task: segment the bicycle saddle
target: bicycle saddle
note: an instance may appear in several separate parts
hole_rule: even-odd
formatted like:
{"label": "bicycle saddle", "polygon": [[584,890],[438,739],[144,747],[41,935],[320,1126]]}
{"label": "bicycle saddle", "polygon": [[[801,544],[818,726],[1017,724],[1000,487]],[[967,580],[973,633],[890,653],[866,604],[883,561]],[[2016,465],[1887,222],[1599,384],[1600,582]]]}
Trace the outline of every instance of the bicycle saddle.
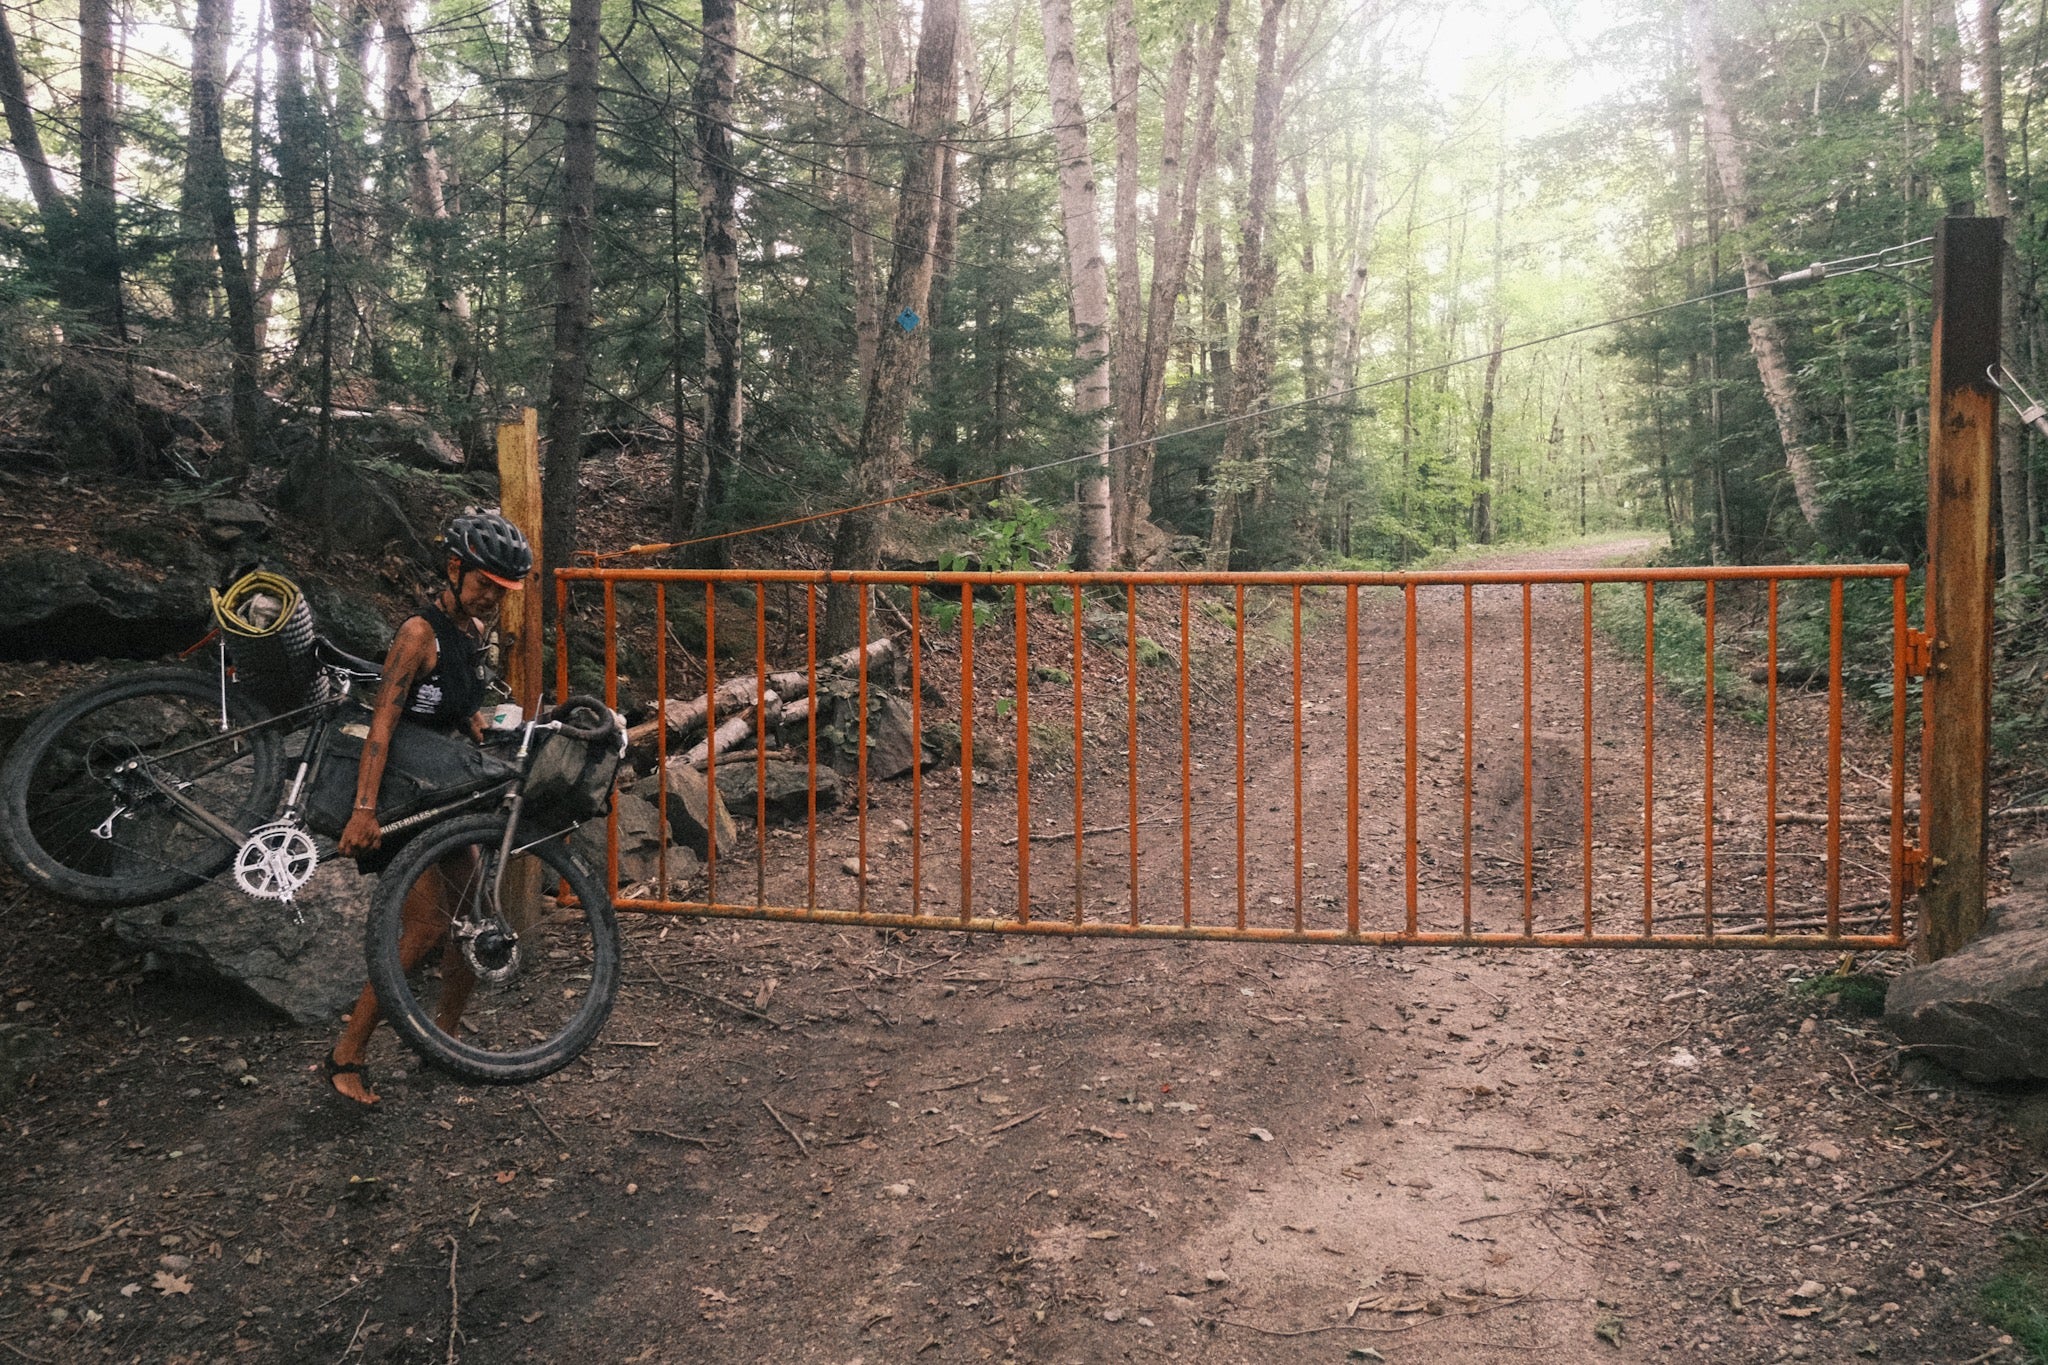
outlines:
{"label": "bicycle saddle", "polygon": [[315,636],[315,654],[321,664],[345,672],[353,682],[376,682],[381,676],[381,665],[348,653],[325,636]]}

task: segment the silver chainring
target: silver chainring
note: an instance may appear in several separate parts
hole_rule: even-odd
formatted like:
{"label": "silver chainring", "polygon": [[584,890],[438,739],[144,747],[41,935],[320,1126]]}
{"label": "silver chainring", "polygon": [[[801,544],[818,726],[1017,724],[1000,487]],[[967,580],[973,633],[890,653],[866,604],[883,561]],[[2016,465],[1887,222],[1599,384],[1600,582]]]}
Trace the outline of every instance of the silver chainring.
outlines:
{"label": "silver chainring", "polygon": [[313,840],[305,830],[291,822],[273,822],[252,831],[238,852],[234,866],[235,879],[241,890],[257,899],[290,902],[294,896],[314,875],[319,859]]}

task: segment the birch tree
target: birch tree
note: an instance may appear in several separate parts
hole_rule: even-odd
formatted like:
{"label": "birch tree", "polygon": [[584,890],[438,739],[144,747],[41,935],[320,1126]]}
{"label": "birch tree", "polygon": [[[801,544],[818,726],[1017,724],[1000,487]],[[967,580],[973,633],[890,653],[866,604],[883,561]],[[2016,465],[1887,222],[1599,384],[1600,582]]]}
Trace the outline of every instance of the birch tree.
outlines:
{"label": "birch tree", "polygon": [[[889,496],[910,472],[907,423],[914,387],[927,355],[929,298],[934,266],[932,250],[947,121],[956,104],[959,0],[927,0],[922,17],[909,122],[910,147],[892,234],[892,262],[883,301],[884,315],[854,463],[850,502],[867,503]],[[840,519],[831,562],[836,570],[867,570],[879,566],[883,512],[876,509],[846,513]],[[837,582],[828,591],[820,642],[833,653],[855,642],[861,589]]]}
{"label": "birch tree", "polygon": [[1086,570],[1109,568],[1115,550],[1110,493],[1109,427],[1110,386],[1109,281],[1101,246],[1095,177],[1075,55],[1076,42],[1071,0],[1041,0],[1047,63],[1047,77],[1070,289],[1070,309],[1077,372],[1074,383],[1074,411],[1088,421],[1085,452],[1093,456],[1077,478],[1077,516],[1073,550],[1074,567]]}
{"label": "birch tree", "polygon": [[1701,99],[1707,144],[1723,194],[1724,209],[1735,231],[1748,304],[1748,337],[1763,389],[1775,417],[1786,463],[1801,513],[1809,526],[1818,528],[1823,512],[1818,476],[1804,432],[1804,418],[1782,335],[1768,309],[1771,296],[1771,272],[1747,232],[1756,218],[1724,82],[1711,0],[1687,0],[1686,14]]}

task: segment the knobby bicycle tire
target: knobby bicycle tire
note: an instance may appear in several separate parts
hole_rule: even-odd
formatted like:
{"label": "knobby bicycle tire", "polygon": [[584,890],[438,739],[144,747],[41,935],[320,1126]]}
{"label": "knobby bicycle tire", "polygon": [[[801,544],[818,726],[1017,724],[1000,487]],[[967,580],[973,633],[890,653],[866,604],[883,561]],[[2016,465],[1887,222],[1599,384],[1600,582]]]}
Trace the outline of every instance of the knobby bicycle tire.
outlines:
{"label": "knobby bicycle tire", "polygon": [[[285,778],[281,735],[270,727],[228,738],[220,735],[222,697],[219,676],[188,668],[162,667],[130,672],[57,703],[35,718],[0,764],[0,852],[33,886],[74,902],[107,906],[142,905],[190,890],[224,868],[236,851],[233,844],[188,822],[159,796],[136,802],[105,839],[93,833],[124,801],[106,781],[106,772],[125,756],[144,755],[197,804],[244,830],[275,813]],[[225,698],[229,727],[238,730],[270,719],[262,706],[230,686]]]}
{"label": "knobby bicycle tire", "polygon": [[[366,946],[369,974],[383,1013],[403,1039],[429,1064],[466,1080],[494,1085],[532,1081],[567,1066],[593,1042],[613,1008],[620,979],[620,942],[611,902],[600,878],[558,838],[516,855],[540,863],[537,921],[519,934],[517,966],[503,982],[478,981],[452,1033],[437,1016],[470,968],[450,930],[460,918],[487,905],[505,825],[504,813],[457,818],[417,836],[380,877],[372,897]],[[409,938],[405,902],[423,882],[422,898],[436,897],[418,911]]]}

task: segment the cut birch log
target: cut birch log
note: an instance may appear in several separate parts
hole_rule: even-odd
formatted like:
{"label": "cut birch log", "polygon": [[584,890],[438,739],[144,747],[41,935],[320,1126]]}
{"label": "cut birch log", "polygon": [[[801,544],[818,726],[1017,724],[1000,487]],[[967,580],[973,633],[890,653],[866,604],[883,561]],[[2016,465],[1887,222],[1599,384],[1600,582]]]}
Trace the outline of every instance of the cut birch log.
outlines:
{"label": "cut birch log", "polygon": [[[755,708],[751,707],[736,714],[721,724],[708,740],[701,740],[684,755],[684,761],[690,766],[700,769],[706,768],[713,753],[722,755],[741,741],[752,736],[757,715]],[[781,713],[780,697],[772,691],[766,694],[767,721],[771,729],[777,722]]]}
{"label": "cut birch log", "polygon": [[[862,671],[862,648],[857,647],[819,662],[816,673],[820,677],[849,673],[857,674]],[[808,670],[791,670],[768,675],[768,686],[784,696],[794,696],[810,692]],[[895,657],[896,647],[893,636],[883,636],[870,642],[866,649],[865,668],[872,669],[888,663]]]}

